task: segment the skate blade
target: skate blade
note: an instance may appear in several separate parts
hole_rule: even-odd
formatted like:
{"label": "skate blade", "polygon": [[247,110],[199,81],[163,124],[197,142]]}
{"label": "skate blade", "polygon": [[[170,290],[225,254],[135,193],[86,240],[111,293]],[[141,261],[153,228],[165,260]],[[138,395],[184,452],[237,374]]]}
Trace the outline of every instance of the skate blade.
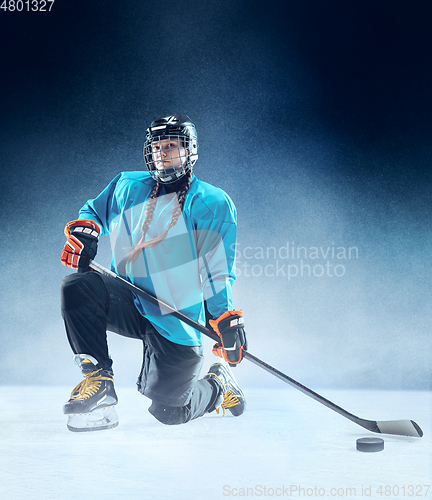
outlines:
{"label": "skate blade", "polygon": [[106,408],[96,409],[89,413],[79,414],[69,414],[68,418],[67,427],[71,432],[85,432],[96,431],[114,428],[118,426],[119,420],[116,411],[114,407],[104,407]]}

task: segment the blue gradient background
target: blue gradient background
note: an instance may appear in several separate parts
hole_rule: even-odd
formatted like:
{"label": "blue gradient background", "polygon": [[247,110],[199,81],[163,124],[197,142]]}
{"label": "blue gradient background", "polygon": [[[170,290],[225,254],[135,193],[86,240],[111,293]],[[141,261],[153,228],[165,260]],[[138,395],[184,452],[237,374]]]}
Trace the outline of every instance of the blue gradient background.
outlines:
{"label": "blue gradient background", "polygon": [[[343,277],[298,276],[294,278],[239,275],[234,290],[235,305],[244,309],[251,352],[312,388],[429,389],[431,370],[431,227],[430,212],[431,174],[432,76],[430,53],[431,2],[322,1],[165,1],[92,2],[57,0],[49,13],[0,12],[1,70],[0,130],[1,198],[0,381],[5,384],[71,384],[77,377],[59,311],[59,284],[68,270],[60,264],[59,255],[64,243],[63,229],[87,199],[96,196],[119,171],[143,169],[142,148],[146,127],[154,116],[175,111],[186,112],[197,124],[201,153],[195,171],[198,177],[227,190],[238,208],[239,247],[284,247],[290,241],[296,246],[358,247],[358,259],[330,262],[346,266]],[[118,382],[133,383],[140,369],[140,348],[135,341],[109,337]],[[237,377],[245,384],[281,384],[244,362]],[[110,259],[109,238],[101,242],[98,261],[108,267]],[[242,256],[240,262],[261,267],[275,262]]]}

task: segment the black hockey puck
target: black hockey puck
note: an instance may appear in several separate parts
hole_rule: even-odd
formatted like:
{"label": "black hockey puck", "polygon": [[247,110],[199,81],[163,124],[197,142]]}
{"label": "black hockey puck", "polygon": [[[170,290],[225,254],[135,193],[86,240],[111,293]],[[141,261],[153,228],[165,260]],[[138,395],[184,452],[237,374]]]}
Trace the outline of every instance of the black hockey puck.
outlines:
{"label": "black hockey puck", "polygon": [[363,452],[378,452],[384,450],[384,440],[380,438],[372,438],[369,437],[365,438],[361,438],[356,440],[356,450]]}

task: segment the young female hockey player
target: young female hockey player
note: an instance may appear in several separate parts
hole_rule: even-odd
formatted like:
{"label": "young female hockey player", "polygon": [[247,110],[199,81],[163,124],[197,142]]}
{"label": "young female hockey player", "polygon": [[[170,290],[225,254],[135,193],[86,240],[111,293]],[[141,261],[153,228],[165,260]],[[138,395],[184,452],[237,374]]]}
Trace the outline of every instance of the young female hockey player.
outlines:
{"label": "young female hockey player", "polygon": [[62,313],[69,342],[85,379],[73,390],[70,399],[64,406],[64,413],[69,414],[68,427],[74,431],[98,430],[117,426],[118,421],[114,406],[118,403],[113,381],[112,361],[108,352],[106,331],[110,330],[124,336],[141,339],[144,346],[144,360],[137,384],[140,392],[152,400],[149,412],[163,424],[182,424],[221,407],[241,416],[246,406],[245,398],[226,363],[214,363],[203,379],[199,379],[203,358],[202,335],[198,331],[130,292],[115,280],[90,269],[89,264],[96,254],[99,234],[110,234],[113,251],[111,270],[202,324],[207,321],[220,337],[220,343],[213,349],[231,365],[239,363],[247,346],[242,311],[233,310],[231,287],[235,277],[234,270],[236,231],[236,210],[230,198],[221,190],[197,179],[193,173],[198,146],[195,126],[186,115],[180,113],[156,118],[147,130],[144,148],[144,159],[148,172],[125,172],[118,174],[100,195],[86,203],[79,212],[79,218],[67,224],[65,230],[67,241],[61,255],[62,264],[79,272],[67,276],[62,282]]}

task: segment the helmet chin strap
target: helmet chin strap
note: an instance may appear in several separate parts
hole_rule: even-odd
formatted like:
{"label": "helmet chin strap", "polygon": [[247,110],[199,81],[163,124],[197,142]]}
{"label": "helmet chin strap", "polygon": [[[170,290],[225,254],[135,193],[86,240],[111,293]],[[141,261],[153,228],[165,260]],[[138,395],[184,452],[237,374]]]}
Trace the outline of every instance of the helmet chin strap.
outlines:
{"label": "helmet chin strap", "polygon": [[150,172],[155,179],[165,185],[168,185],[176,182],[184,177],[189,172],[190,168],[187,168],[187,162],[186,160],[180,169],[176,168],[163,169]]}

